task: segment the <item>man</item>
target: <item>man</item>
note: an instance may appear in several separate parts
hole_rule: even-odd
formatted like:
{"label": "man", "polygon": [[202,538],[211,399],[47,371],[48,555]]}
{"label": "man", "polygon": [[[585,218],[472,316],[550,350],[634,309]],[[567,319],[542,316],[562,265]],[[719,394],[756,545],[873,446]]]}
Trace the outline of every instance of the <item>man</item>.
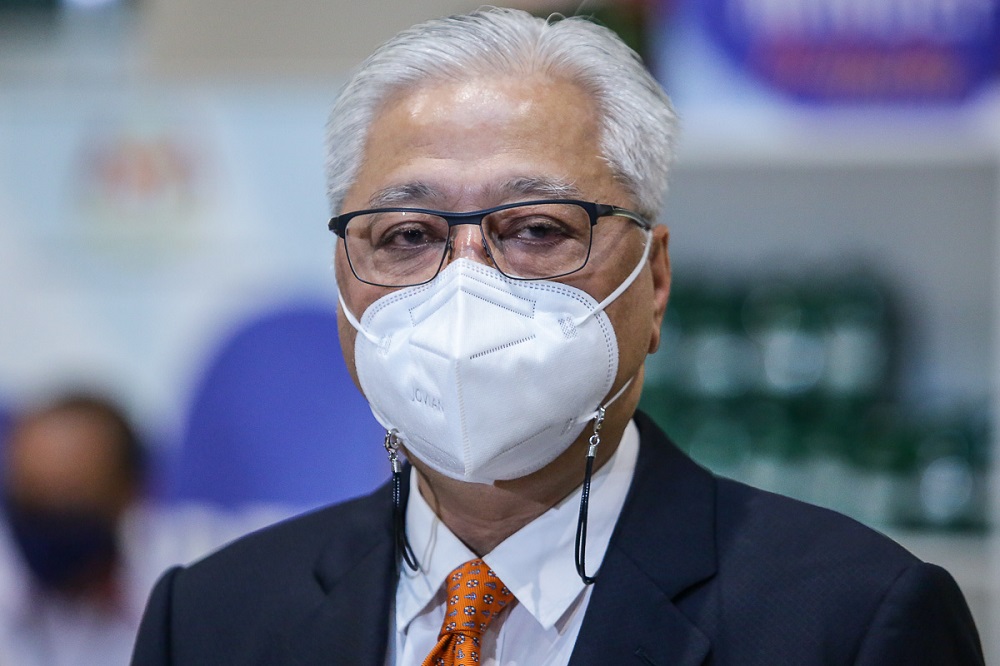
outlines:
{"label": "man", "polygon": [[92,666],[96,664],[123,664],[128,661],[149,591],[165,567],[195,559],[228,541],[262,525],[268,516],[217,512],[203,506],[156,507],[145,497],[147,470],[145,448],[129,418],[115,402],[91,392],[74,392],[26,409],[14,416],[11,429],[0,445],[0,664],[22,666]]}
{"label": "man", "polygon": [[[653,225],[665,190],[675,118],[664,94],[631,52],[611,33],[583,20],[543,21],[517,11],[487,10],[426,23],[402,33],[370,57],[341,92],[329,125],[329,181],[334,220],[341,342],[349,368],[386,432],[394,482],[371,496],[264,530],[189,568],[171,570],[154,590],[134,653],[133,664],[809,664],[982,664],[978,638],[962,596],[947,572],[915,559],[888,539],[835,514],[714,477],[684,457],[636,407],[642,387],[643,359],[657,348],[670,282],[666,227]],[[399,469],[398,454],[405,453],[412,467]]]}
{"label": "man", "polygon": [[83,394],[65,397],[16,417],[3,451],[3,524],[0,536],[0,663],[59,665],[93,663],[93,659],[127,659],[142,607],[141,590],[130,598],[121,530],[131,507],[138,498],[143,479],[143,450],[132,427],[118,408],[106,400]]}

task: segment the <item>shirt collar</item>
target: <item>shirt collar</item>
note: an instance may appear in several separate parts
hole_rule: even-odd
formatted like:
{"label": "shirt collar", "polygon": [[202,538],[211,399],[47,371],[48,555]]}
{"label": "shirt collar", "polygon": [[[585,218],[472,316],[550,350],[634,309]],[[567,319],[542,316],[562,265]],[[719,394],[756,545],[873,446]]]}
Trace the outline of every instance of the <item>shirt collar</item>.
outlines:
{"label": "shirt collar", "polygon": [[[551,628],[586,588],[576,571],[573,555],[582,485],[556,505],[509,537],[483,558],[516,597],[519,603],[546,629]],[[402,568],[396,599],[396,627],[403,630],[430,604],[453,569],[476,556],[438,519],[417,488],[416,470],[411,470],[411,491],[406,511],[406,532],[422,569],[416,572]],[[592,476],[588,523],[586,559],[588,573],[596,572],[602,561],[632,480],[638,453],[639,437],[635,422],[629,421],[615,454]]]}

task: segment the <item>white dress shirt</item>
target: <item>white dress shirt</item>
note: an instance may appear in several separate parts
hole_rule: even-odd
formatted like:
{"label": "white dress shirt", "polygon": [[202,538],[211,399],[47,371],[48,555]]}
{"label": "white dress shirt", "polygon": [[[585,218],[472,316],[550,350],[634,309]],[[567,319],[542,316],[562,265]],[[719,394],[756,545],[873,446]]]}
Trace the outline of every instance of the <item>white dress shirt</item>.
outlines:
{"label": "white dress shirt", "polygon": [[[517,598],[517,602],[490,624],[482,639],[480,664],[509,666],[568,665],[593,587],[584,585],[576,571],[573,555],[582,487],[481,557]],[[417,489],[416,471],[411,472],[411,489],[406,514],[406,533],[422,568],[415,573],[403,565],[397,588],[392,623],[395,640],[390,646],[387,662],[388,666],[419,666],[437,643],[446,604],[444,581],[453,569],[476,556],[436,516]],[[616,453],[592,477],[586,556],[587,573],[592,575],[601,564],[632,479],[638,453],[638,431],[633,422],[628,424]]]}

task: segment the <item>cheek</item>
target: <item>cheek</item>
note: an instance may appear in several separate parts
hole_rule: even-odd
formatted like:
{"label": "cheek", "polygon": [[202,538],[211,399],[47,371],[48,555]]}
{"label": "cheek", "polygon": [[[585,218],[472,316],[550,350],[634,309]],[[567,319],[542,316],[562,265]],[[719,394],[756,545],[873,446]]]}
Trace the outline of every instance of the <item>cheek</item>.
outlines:
{"label": "cheek", "polygon": [[[360,320],[368,306],[376,300],[390,291],[386,289],[372,286],[361,282],[354,276],[342,247],[342,243],[338,243],[334,258],[334,264],[336,284],[344,303],[356,319]],[[344,322],[352,330],[348,322]]]}
{"label": "cheek", "polygon": [[338,333],[341,350],[347,370],[358,390],[362,392],[356,369],[354,348],[357,332],[344,316],[340,308],[338,306]]}
{"label": "cheek", "polygon": [[334,274],[337,285],[341,287],[348,284],[348,280],[354,279],[350,266],[343,247],[343,241],[338,239],[333,252],[333,262]]}
{"label": "cheek", "polygon": [[339,243],[335,258],[335,274],[339,291],[344,303],[337,304],[337,321],[339,342],[345,365],[354,383],[362,394],[355,363],[355,345],[358,333],[354,327],[347,319],[343,311],[343,305],[347,306],[356,319],[360,320],[368,307],[374,302],[391,291],[383,288],[373,287],[360,282],[354,276]]}

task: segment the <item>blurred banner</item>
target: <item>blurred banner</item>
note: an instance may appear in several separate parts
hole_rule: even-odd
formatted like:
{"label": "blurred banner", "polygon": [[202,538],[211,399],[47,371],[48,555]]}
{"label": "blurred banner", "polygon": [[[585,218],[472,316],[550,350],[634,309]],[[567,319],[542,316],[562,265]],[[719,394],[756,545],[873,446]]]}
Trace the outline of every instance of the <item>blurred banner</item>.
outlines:
{"label": "blurred banner", "polygon": [[721,49],[736,66],[771,88],[809,102],[896,102],[935,103],[967,99],[997,74],[1000,49],[1000,0],[687,0],[685,10],[712,44]]}

